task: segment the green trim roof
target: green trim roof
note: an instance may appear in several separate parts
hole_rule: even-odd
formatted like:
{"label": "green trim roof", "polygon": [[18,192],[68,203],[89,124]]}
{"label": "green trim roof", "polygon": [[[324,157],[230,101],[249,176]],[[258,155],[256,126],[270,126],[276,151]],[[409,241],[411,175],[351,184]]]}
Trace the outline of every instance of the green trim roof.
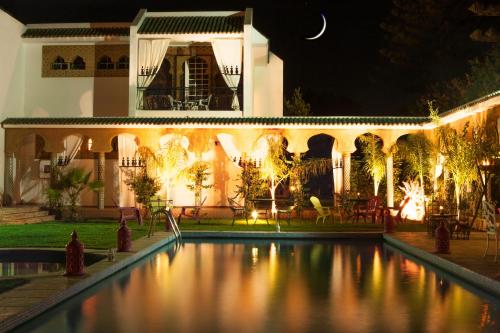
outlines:
{"label": "green trim roof", "polygon": [[26,38],[39,38],[62,37],[93,37],[116,36],[129,36],[131,30],[127,27],[116,27],[94,28],[28,28],[21,37]]}
{"label": "green trim roof", "polygon": [[429,122],[429,117],[395,117],[383,116],[379,117],[357,116],[333,116],[329,117],[150,117],[98,117],[76,118],[8,118],[3,121],[1,125],[100,125],[163,125],[167,126],[184,125],[250,125],[275,126],[286,125],[315,125],[320,126],[333,125],[422,125]]}
{"label": "green trim roof", "polygon": [[195,16],[155,17],[146,17],[138,30],[138,34],[180,34],[203,33],[243,33],[244,16],[240,15],[235,15],[233,16]]}

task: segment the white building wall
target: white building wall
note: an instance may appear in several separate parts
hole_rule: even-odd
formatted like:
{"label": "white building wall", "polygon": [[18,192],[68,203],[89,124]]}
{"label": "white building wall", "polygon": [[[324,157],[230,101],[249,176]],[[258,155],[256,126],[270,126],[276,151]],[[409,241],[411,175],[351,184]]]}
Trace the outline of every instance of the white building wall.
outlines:
{"label": "white building wall", "polygon": [[254,29],[252,36],[253,40],[252,46],[253,68],[253,80],[252,84],[253,98],[253,109],[252,116],[261,117],[279,117],[283,116],[283,61],[278,57],[269,51],[269,46],[268,39]]}
{"label": "white building wall", "polygon": [[[6,13],[0,10],[0,40],[2,43],[0,50],[0,121],[2,121],[7,117],[15,117],[23,116],[23,77],[24,69],[23,48],[21,36],[24,30],[24,25]],[[4,141],[5,139],[5,133],[3,129],[0,129],[0,165],[5,167]],[[4,192],[4,170],[2,166],[2,171],[0,171],[0,192]]]}
{"label": "white building wall", "polygon": [[42,77],[42,43],[26,43],[24,47],[25,51],[26,67],[25,79],[24,112],[26,117],[91,117],[93,114],[93,101],[94,77],[63,77],[46,78]]}

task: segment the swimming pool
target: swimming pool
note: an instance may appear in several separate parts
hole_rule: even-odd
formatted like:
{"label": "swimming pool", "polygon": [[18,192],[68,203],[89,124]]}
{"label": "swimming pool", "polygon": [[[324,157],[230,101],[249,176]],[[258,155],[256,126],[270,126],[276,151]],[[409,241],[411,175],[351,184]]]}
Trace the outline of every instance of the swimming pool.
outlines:
{"label": "swimming pool", "polygon": [[178,248],[171,245],[80,295],[64,303],[17,330],[17,332],[267,332],[470,332],[499,330],[500,303],[496,300],[455,282],[376,241],[277,241],[249,240],[211,241],[188,241]]}
{"label": "swimming pool", "polygon": [[[5,277],[9,277],[31,275],[45,275],[49,273],[64,273],[66,256],[65,251],[57,250],[33,249],[0,249],[0,278]],[[84,259],[87,266],[105,258],[106,256],[92,253],[85,253]]]}

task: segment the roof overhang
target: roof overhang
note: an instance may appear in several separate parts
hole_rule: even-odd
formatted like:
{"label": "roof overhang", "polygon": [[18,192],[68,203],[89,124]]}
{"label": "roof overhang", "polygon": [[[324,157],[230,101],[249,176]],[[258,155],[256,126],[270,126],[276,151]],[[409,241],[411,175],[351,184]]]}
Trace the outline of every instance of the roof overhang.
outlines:
{"label": "roof overhang", "polygon": [[377,129],[420,130],[424,129],[428,118],[424,117],[286,117],[220,118],[187,117],[183,118],[133,118],[97,117],[95,118],[8,118],[2,122],[2,128],[201,128],[218,128],[273,129],[361,129],[373,130]]}

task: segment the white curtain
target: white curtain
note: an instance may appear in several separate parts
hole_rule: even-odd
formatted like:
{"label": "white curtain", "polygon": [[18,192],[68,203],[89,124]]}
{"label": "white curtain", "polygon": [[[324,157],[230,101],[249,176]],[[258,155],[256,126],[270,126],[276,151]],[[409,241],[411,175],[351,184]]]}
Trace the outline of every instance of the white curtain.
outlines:
{"label": "white curtain", "polygon": [[[147,88],[155,78],[157,72],[161,66],[166,54],[170,41],[169,39],[139,39],[138,60],[138,80],[137,84],[139,88]],[[138,105],[143,106],[143,89],[138,89]]]}
{"label": "white curtain", "polygon": [[189,95],[190,94],[189,89],[189,78],[190,74],[189,67],[189,62],[187,59],[184,63],[184,100],[187,101],[188,101]]}
{"label": "white curtain", "polygon": [[336,151],[334,147],[333,146],[331,155],[332,159],[332,169],[334,185],[334,192],[339,194],[342,192],[343,180],[343,171],[341,162],[342,160],[342,155],[341,153]]}
{"label": "white curtain", "polygon": [[[118,164],[121,165],[123,159],[127,160],[128,157],[130,161],[134,157],[137,150],[137,144],[135,140],[135,136],[128,134],[119,134],[118,137]],[[119,207],[133,207],[135,204],[135,200],[133,191],[131,191],[125,183],[126,178],[126,174],[123,172],[119,172]]]}
{"label": "white curtain", "polygon": [[[237,90],[242,72],[242,39],[214,39],[211,41],[214,54],[220,71],[226,84],[233,92],[232,106],[233,110],[240,110],[240,107],[237,95]],[[230,72],[232,67],[232,73]]]}
{"label": "white curtain", "polygon": [[66,161],[67,159],[68,164],[75,158],[83,142],[83,138],[80,136],[74,135],[70,135],[64,139],[63,146],[64,144],[64,151],[61,153],[59,153],[55,156],[57,156],[57,161],[61,160]]}

